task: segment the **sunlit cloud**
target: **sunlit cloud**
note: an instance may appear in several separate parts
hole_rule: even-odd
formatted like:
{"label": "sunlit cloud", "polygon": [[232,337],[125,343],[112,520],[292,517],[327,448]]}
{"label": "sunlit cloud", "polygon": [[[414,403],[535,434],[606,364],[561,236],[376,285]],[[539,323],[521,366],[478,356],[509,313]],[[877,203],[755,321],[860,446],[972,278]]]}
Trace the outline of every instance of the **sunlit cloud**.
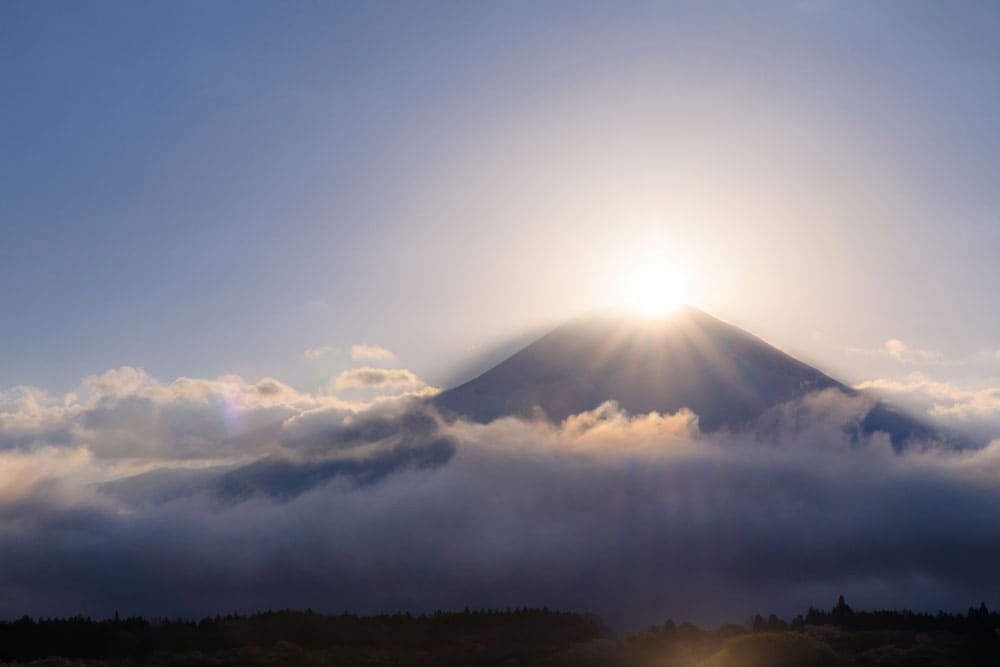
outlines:
{"label": "sunlit cloud", "polygon": [[914,372],[901,379],[879,378],[860,383],[856,388],[873,392],[888,399],[924,413],[941,423],[959,429],[984,441],[1000,437],[1000,387],[989,385],[972,386],[956,382],[937,380],[924,373]]}
{"label": "sunlit cloud", "polygon": [[867,390],[873,390],[885,393],[908,394],[921,393],[935,399],[953,401],[960,401],[967,398],[972,394],[968,390],[964,390],[951,383],[934,380],[924,373],[914,372],[906,376],[905,380],[900,380],[880,378],[863,382],[857,385],[856,389]]}
{"label": "sunlit cloud", "polygon": [[265,378],[252,384],[233,374],[215,379],[180,378],[164,384],[138,368],[124,367],[85,378],[77,391],[59,396],[35,388],[21,387],[0,394],[0,450],[36,450],[49,446],[86,448],[96,458],[109,462],[127,459],[134,464],[167,460],[196,460],[243,459],[259,454],[272,444],[268,431],[301,411],[323,407],[347,407],[351,404],[335,397],[302,393],[275,379]]}
{"label": "sunlit cloud", "polygon": [[425,383],[409,370],[403,369],[386,369],[367,367],[345,370],[333,380],[331,385],[335,390],[364,389],[395,390],[412,390],[424,387]]}
{"label": "sunlit cloud", "polygon": [[968,393],[951,405],[935,405],[930,414],[941,416],[965,417],[970,416],[991,416],[1000,417],[1000,387],[994,387]]}
{"label": "sunlit cloud", "polygon": [[389,361],[396,358],[393,352],[379,345],[367,344],[356,344],[351,346],[351,358],[356,361]]}
{"label": "sunlit cloud", "polygon": [[898,361],[905,363],[916,360],[919,361],[938,361],[941,357],[941,353],[932,350],[913,347],[898,339],[890,339],[885,342],[884,347],[887,354],[892,358]]}

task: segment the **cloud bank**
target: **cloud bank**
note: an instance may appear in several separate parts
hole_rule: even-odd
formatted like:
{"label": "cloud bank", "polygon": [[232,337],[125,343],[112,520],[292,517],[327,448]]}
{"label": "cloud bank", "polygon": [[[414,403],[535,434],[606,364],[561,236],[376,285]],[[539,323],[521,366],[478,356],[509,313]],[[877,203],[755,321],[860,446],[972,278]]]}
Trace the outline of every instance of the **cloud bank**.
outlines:
{"label": "cloud bank", "polygon": [[746,432],[703,434],[694,413],[628,415],[611,402],[559,422],[505,418],[484,425],[445,419],[421,400],[419,380],[367,404],[296,390],[272,378],[249,383],[235,376],[160,382],[138,369],[124,368],[86,379],[77,391],[60,397],[22,386],[0,396],[0,615],[105,614],[190,615],[284,607],[362,611],[534,605],[594,611],[620,626],[684,617],[704,622],[737,621],[760,609],[790,614],[845,594],[855,606],[905,605],[921,609],[966,608],[1000,585],[1000,440],[980,450],[956,451],[930,445],[896,454],[884,433],[858,438],[856,428],[871,400],[827,390],[775,408]]}

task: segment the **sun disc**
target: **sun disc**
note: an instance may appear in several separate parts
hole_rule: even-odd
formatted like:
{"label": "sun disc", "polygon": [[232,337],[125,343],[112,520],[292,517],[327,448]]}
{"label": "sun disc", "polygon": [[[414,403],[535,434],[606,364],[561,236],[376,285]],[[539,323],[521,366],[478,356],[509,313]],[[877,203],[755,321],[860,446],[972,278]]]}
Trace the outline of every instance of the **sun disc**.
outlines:
{"label": "sun disc", "polygon": [[631,275],[628,288],[628,301],[631,308],[647,316],[659,316],[667,314],[681,306],[686,301],[682,280],[668,266],[659,264],[645,264],[636,268]]}

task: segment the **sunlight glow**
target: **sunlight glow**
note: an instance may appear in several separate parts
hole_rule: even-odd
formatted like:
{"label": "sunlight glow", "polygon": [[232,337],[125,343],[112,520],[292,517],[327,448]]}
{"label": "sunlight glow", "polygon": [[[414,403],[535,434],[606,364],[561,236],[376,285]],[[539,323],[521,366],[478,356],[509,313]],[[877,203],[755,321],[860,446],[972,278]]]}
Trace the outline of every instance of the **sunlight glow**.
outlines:
{"label": "sunlight glow", "polygon": [[659,316],[667,314],[675,310],[687,301],[686,285],[683,276],[666,264],[658,263],[648,263],[638,266],[631,274],[628,283],[626,301],[631,308],[647,316]]}

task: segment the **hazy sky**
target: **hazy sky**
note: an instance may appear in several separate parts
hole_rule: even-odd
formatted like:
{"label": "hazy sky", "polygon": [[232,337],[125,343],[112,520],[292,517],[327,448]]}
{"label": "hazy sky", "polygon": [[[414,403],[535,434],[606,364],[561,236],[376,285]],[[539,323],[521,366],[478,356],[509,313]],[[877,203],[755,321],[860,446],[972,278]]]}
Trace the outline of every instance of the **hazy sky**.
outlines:
{"label": "hazy sky", "polygon": [[66,392],[84,376],[124,365],[141,366],[157,377],[275,376],[308,390],[351,364],[350,345],[379,344],[433,385],[454,381],[457,367],[497,340],[621,299],[623,276],[639,261],[667,261],[682,268],[693,302],[854,383],[908,374],[902,360],[936,366],[936,378],[989,385],[1000,345],[1000,268],[1000,7],[994,2],[542,3],[153,3],[3,2],[0,7],[0,387],[28,384]]}

